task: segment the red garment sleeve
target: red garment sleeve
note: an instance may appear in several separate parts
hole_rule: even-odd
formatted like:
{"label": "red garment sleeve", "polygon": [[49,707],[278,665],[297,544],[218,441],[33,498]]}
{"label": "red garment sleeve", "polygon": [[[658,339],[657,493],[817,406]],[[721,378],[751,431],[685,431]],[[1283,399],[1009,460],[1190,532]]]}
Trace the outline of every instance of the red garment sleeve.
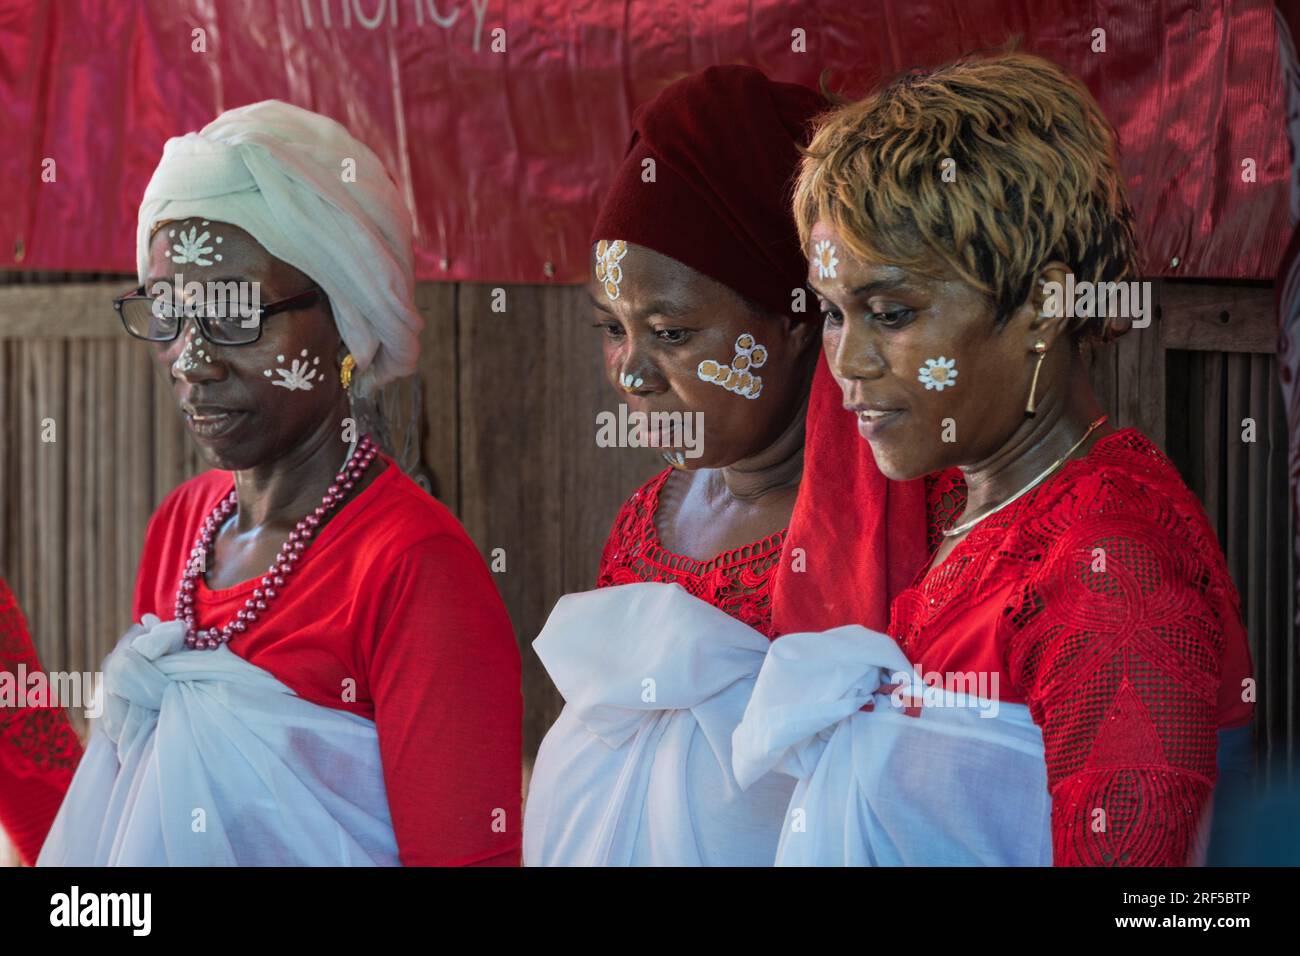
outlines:
{"label": "red garment sleeve", "polygon": [[[33,864],[70,784],[83,750],[63,708],[23,706],[19,707],[0,707],[0,823],[16,846],[23,862]],[[0,670],[16,676],[20,664],[30,673],[41,668],[21,611],[8,587],[0,580]]]}
{"label": "red garment sleeve", "polygon": [[1042,730],[1052,810],[1054,865],[1189,865],[1193,860],[1202,820],[1215,779],[1216,703],[1224,645],[1224,626],[1214,610],[1223,604],[1205,545],[1148,514],[1127,511],[1073,516],[1003,620],[1012,627],[1008,664],[1013,681],[1024,690],[1033,717]]}
{"label": "red garment sleeve", "polygon": [[486,565],[472,546],[452,535],[438,535],[412,547],[393,564],[378,602],[378,628],[368,670],[388,799],[400,857],[404,865],[519,865],[521,851],[522,741],[521,662],[510,621]]}

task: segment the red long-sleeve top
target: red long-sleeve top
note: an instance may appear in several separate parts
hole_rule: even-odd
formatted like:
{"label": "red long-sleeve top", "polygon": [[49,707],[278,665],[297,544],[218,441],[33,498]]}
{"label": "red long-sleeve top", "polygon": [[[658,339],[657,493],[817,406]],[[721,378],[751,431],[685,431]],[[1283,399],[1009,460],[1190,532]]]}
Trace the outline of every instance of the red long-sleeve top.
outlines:
{"label": "red long-sleeve top", "polygon": [[[26,864],[33,864],[69,786],[83,749],[62,707],[14,706],[0,701],[0,822]],[[12,676],[17,704],[16,684],[20,664],[28,675],[41,669],[23,616],[8,585],[0,578],[0,670]]]}
{"label": "red long-sleeve top", "polygon": [[[454,515],[410,480],[389,458],[382,473],[325,525],[270,608],[250,631],[231,640],[229,650],[267,671],[308,701],[361,715],[376,723],[386,788],[400,859],[406,865],[518,865],[521,851],[522,713],[520,658],[509,618],[485,563]],[[162,504],[149,523],[136,586],[133,618],[149,613],[172,619],[177,586],[201,522],[234,485],[229,472],[209,471],[179,486]],[[198,580],[194,594],[198,626],[220,626],[234,616],[257,583],[257,579],[217,591]]]}
{"label": "red long-sleeve top", "polygon": [[[895,599],[890,630],[912,661],[958,690],[950,675],[973,672],[998,675],[1000,701],[1026,704],[1043,735],[1052,810],[1053,857],[1056,865],[1188,865],[1215,779],[1216,731],[1250,722],[1254,697],[1242,692],[1252,669],[1236,592],[1205,513],[1166,457],[1138,432],[1125,428],[1098,441],[1087,456],[1067,463],[1057,475],[1010,506],[978,523],[940,565]],[[950,490],[952,511],[959,513],[965,495],[957,479]]]}

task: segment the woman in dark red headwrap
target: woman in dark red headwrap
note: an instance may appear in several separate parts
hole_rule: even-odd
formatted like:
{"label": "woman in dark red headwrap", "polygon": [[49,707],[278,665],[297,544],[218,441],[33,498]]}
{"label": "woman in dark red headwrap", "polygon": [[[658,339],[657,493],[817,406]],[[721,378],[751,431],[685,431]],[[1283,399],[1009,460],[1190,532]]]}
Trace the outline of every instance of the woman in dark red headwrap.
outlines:
{"label": "woman in dark red headwrap", "polygon": [[[785,539],[803,468],[807,398],[819,361],[819,330],[805,290],[805,265],[787,203],[800,149],[825,101],[807,88],[771,81],[752,67],[712,67],[671,85],[637,112],[632,140],[593,230],[592,309],[603,332],[607,379],[620,390],[641,444],[662,448],[670,466],[636,491],[620,511],[603,554],[596,592],[563,598],[534,647],[567,701],[565,710],[543,744],[532,780],[525,829],[526,864],[771,864],[789,783],[774,778],[741,795],[730,773],[730,735],[780,617],[781,591],[794,592],[806,561]],[[862,504],[879,518],[879,559],[861,570],[859,597],[850,614],[869,606],[881,627],[890,596],[924,560],[924,488],[889,485],[878,473],[862,482]]]}

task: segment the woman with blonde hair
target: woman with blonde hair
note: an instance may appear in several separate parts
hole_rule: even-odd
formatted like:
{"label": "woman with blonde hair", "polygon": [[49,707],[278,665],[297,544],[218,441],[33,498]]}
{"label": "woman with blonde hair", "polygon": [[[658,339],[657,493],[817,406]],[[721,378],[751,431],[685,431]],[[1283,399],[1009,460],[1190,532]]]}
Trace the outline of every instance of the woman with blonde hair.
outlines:
{"label": "woman with blonde hair", "polygon": [[[1195,860],[1215,778],[1216,731],[1250,723],[1249,657],[1233,584],[1203,510],[1167,458],[1142,433],[1112,427],[1091,388],[1081,345],[1106,338],[1132,318],[1085,306],[1084,289],[1096,296],[1137,278],[1132,215],[1116,161],[1113,131],[1083,85],[1045,59],[1008,52],[909,74],[823,118],[803,162],[793,205],[823,317],[825,354],[842,392],[839,438],[817,449],[827,460],[848,460],[850,443],[866,441],[881,472],[898,481],[959,467],[965,497],[922,571],[893,603],[887,636],[863,630],[780,638],[769,655],[735,742],[739,782],[778,767],[799,780],[782,840],[779,863],[1183,865]],[[794,516],[835,513],[841,520],[810,560],[805,585],[813,595],[855,587],[821,556],[858,554],[859,507],[836,483],[804,482]],[[839,623],[808,614],[801,623],[808,631]]]}

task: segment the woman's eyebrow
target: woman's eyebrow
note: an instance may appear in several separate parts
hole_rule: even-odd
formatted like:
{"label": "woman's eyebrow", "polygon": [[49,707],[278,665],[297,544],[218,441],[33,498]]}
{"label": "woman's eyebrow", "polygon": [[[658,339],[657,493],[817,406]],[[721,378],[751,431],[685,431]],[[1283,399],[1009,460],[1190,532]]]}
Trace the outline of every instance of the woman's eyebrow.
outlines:
{"label": "woman's eyebrow", "polygon": [[[639,309],[632,318],[640,320],[653,315],[659,315],[670,318],[679,317],[690,313],[695,310],[693,306],[670,300],[662,299],[651,302]],[[587,289],[588,298],[592,307],[602,312],[613,315],[612,310],[593,293]]]}
{"label": "woman's eyebrow", "polygon": [[908,284],[910,278],[906,276],[900,276],[890,279],[875,280],[854,288],[851,293],[856,297],[863,297],[883,292],[893,291]]}

